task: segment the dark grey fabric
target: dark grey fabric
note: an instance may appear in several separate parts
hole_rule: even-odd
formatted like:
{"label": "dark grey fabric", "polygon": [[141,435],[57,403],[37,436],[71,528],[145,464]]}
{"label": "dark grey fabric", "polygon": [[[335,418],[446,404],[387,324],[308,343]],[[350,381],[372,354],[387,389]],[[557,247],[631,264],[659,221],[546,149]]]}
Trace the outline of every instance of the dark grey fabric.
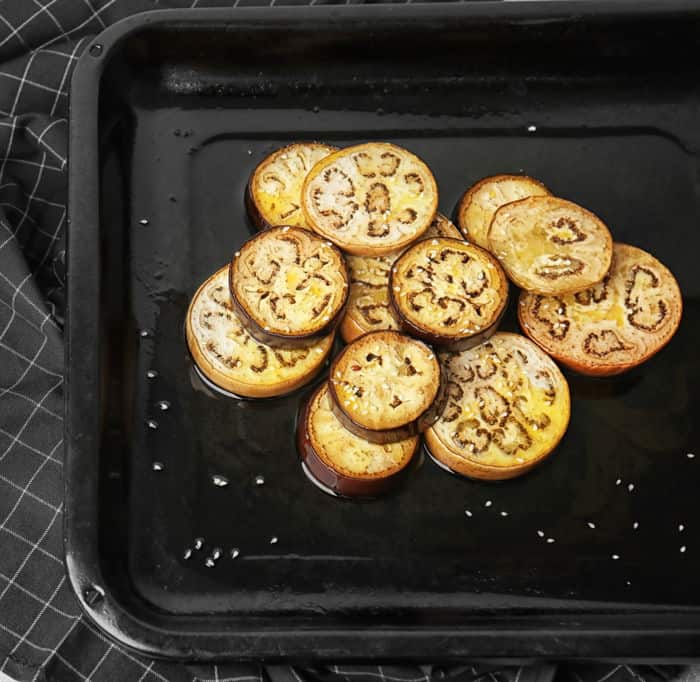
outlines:
{"label": "dark grey fabric", "polygon": [[[132,13],[159,8],[251,5],[251,0],[65,0],[0,0],[0,671],[17,680],[177,681],[206,680],[259,682],[427,682],[434,680],[501,682],[560,682],[664,680],[680,673],[677,668],[631,668],[624,666],[539,666],[532,668],[489,668],[464,665],[445,669],[432,666],[328,666],[319,668],[263,667],[255,665],[189,666],[144,660],[115,646],[83,619],[67,584],[62,561],[62,388],[63,354],[62,328],[65,297],[65,244],[67,171],[68,87],[77,58],[92,37],[113,22]],[[303,4],[325,4],[316,0],[303,0]]]}

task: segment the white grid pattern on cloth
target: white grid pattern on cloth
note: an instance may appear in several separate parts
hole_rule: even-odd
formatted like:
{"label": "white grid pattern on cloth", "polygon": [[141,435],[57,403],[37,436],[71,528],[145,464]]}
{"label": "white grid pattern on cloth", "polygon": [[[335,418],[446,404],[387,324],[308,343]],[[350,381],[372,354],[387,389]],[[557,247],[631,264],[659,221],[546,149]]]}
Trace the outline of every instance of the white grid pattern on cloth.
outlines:
{"label": "white grid pattern on cloth", "polygon": [[[54,300],[47,300],[47,290],[60,291],[64,284],[62,242],[66,219],[65,196],[68,86],[75,63],[87,43],[103,28],[132,12],[165,7],[234,7],[248,0],[7,0],[0,4],[0,547],[0,680],[6,673],[26,679],[177,681],[262,682],[266,678],[259,666],[184,666],[144,660],[112,644],[82,618],[66,580],[61,553],[62,402],[62,340]],[[335,679],[395,682],[427,682],[430,676],[416,667],[393,668],[378,666],[331,666],[322,676],[290,668],[294,679]],[[321,4],[329,0],[301,0],[302,4]],[[256,0],[255,5],[276,4],[275,0]],[[473,679],[484,675],[472,668]],[[357,0],[340,0],[347,5]]]}

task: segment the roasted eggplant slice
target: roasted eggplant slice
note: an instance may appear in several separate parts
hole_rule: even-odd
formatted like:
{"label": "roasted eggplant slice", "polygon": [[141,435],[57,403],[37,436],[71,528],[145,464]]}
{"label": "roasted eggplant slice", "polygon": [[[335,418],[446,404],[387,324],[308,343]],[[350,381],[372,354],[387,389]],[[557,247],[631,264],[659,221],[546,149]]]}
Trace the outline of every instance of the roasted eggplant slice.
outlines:
{"label": "roasted eggplant slice", "polygon": [[297,426],[297,441],[299,452],[307,473],[322,488],[333,494],[348,497],[376,497],[392,490],[405,479],[417,458],[420,442],[418,435],[390,444],[372,443],[348,431],[336,415],[327,383],[323,383],[313,394],[304,407]]}
{"label": "roasted eggplant slice", "polygon": [[330,352],[333,344],[333,333],[320,339],[308,347],[289,350],[273,348],[260,343],[251,337],[236,313],[231,301],[229,290],[229,266],[218,271],[203,283],[195,294],[189,307],[186,322],[186,337],[191,356],[202,374],[215,385],[226,391],[242,397],[263,398],[286,394],[302,386],[318,374]]}
{"label": "roasted eggplant slice", "polygon": [[344,348],[334,361],[330,370],[329,387],[338,417],[348,430],[372,442],[385,443],[399,441],[422,431],[435,421],[442,405],[443,389],[440,365],[431,348],[422,342],[392,331],[380,331],[366,334]]}
{"label": "roasted eggplant slice", "polygon": [[348,272],[342,255],[336,247],[305,229],[286,226],[271,228],[259,233],[245,243],[233,258],[230,269],[230,288],[232,300],[238,314],[251,334],[258,340],[271,346],[288,348],[305,346],[333,332],[343,315],[348,293]]}
{"label": "roasted eggplant slice", "polygon": [[563,364],[583,374],[601,376],[618,374],[639,365],[655,354],[669,342],[680,324],[683,304],[679,287],[671,272],[655,258],[641,249],[626,244],[614,243],[612,267],[602,282],[581,292],[559,296],[545,296],[523,292],[517,309],[522,330],[544,350]]}
{"label": "roasted eggplant slice", "polygon": [[260,230],[273,226],[282,225],[305,227],[305,220],[301,204],[301,192],[303,183],[308,172],[318,161],[336,151],[336,147],[314,142],[301,142],[284,147],[267,156],[256,168],[252,174],[246,187],[245,202],[249,217],[256,228]]}
{"label": "roasted eggplant slice", "polygon": [[392,267],[390,278],[390,297],[393,308],[405,332],[448,350],[462,350],[480,343],[496,331],[507,304],[508,286],[504,272],[491,254],[477,246],[460,240],[445,238],[420,240],[405,251]]}
{"label": "roasted eggplant slice", "polygon": [[497,333],[488,341],[472,349],[458,353],[444,353],[439,357],[446,370],[447,400],[439,420],[423,434],[431,456],[443,467],[455,473],[476,479],[495,480],[511,478],[521,475],[541,462],[554,450],[566,431],[570,415],[570,398],[567,382],[555,363],[536,345],[523,336],[509,333]]}
{"label": "roasted eggplant slice", "polygon": [[609,271],[612,255],[612,237],[606,225],[594,214],[572,202],[550,196],[526,198],[503,206],[496,211],[489,232],[490,251],[498,258],[512,281],[525,290],[548,295],[558,295],[581,291],[600,282]]}
{"label": "roasted eggplant slice", "polygon": [[404,149],[388,143],[368,143],[343,149],[319,161],[306,177],[302,192],[302,204],[308,226],[352,255],[378,256],[400,250],[425,232],[435,216],[438,200],[437,184],[428,167],[415,155]]}

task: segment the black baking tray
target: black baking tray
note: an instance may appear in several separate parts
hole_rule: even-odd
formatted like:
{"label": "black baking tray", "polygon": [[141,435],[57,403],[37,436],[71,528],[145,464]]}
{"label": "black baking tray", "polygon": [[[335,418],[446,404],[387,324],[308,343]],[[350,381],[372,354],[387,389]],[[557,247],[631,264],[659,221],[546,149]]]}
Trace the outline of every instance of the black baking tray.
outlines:
{"label": "black baking tray", "polygon": [[[700,653],[700,518],[697,512],[700,460],[691,456],[699,441],[700,189],[700,9],[695,1],[549,2],[317,7],[157,12],[136,16],[107,29],[82,56],[73,79],[71,109],[65,540],[68,575],[86,613],[110,637],[145,654],[183,659],[352,660],[417,660],[571,658],[686,660]],[[340,145],[375,139],[403,144],[426,160],[438,177],[441,211],[451,214],[463,190],[485,174],[524,171],[604,217],[616,238],[651,251],[677,275],[684,295],[685,317],[673,342],[643,367],[618,378],[594,380],[569,375],[574,406],[569,432],[548,462],[524,478],[495,485],[457,479],[426,460],[401,491],[384,499],[361,504],[333,499],[309,484],[300,467],[293,436],[297,408],[309,390],[276,400],[238,401],[209,392],[193,373],[182,333],[187,303],[201,281],[223,264],[250,233],[242,197],[253,166],[277,146],[297,139],[317,139]],[[212,568],[204,563],[215,546],[224,554]],[[205,546],[183,558],[198,536]],[[226,487],[212,485],[213,474],[228,478]],[[503,327],[516,329],[511,308]]]}

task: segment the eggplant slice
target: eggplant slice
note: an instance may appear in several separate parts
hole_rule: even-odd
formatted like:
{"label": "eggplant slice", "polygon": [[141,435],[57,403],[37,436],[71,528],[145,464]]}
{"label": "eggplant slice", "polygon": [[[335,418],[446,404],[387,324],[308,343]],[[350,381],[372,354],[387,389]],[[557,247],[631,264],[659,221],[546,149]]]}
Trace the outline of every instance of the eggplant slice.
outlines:
{"label": "eggplant slice", "polygon": [[272,346],[288,348],[306,346],[331,333],[342,318],[348,294],[348,272],[342,255],[336,247],[305,229],[285,226],[271,228],[257,234],[246,242],[232,260],[230,271],[230,288],[232,300],[240,317],[249,331],[257,340]]}
{"label": "eggplant slice", "polygon": [[460,229],[467,240],[489,250],[488,233],[491,222],[497,209],[508,203],[532,196],[546,196],[552,193],[538,180],[526,176],[501,174],[484,178],[478,182],[465,192],[457,209],[457,221]]}
{"label": "eggplant slice", "polygon": [[480,343],[495,332],[506,308],[509,284],[498,262],[486,251],[475,245],[459,240],[444,238],[420,240],[403,253],[392,267],[389,292],[392,306],[405,332],[449,350],[462,350]]}
{"label": "eggplant slice", "polygon": [[348,431],[335,414],[327,383],[323,383],[312,395],[303,410],[297,426],[297,441],[299,452],[308,474],[323,488],[334,494],[346,497],[376,497],[395,488],[412,468],[420,443],[419,437],[415,436],[389,444],[372,443]]}
{"label": "eggplant slice", "polygon": [[258,230],[279,225],[306,227],[305,220],[301,204],[301,193],[304,180],[310,169],[320,160],[336,151],[337,147],[315,142],[302,142],[289,145],[278,150],[268,156],[259,164],[251,175],[246,189],[245,202],[249,217]]}
{"label": "eggplant slice", "polygon": [[437,184],[429,168],[411,152],[391,144],[374,142],[343,149],[319,161],[306,177],[302,192],[302,204],[308,226],[352,255],[378,256],[393,252],[405,247],[425,232],[435,216],[438,200]]}
{"label": "eggplant slice", "polygon": [[[348,343],[365,333],[382,330],[401,330],[401,325],[393,310],[389,298],[389,277],[391,267],[401,252],[376,257],[364,256],[346,256],[350,279],[350,288],[348,304],[340,329],[343,339]],[[462,235],[450,220],[438,212],[422,238],[447,237],[461,239]]]}
{"label": "eggplant slice", "polygon": [[612,237],[607,227],[596,215],[572,202],[551,196],[547,197],[531,197],[504,205],[496,211],[489,232],[490,251],[498,258],[512,281],[525,290],[547,295],[559,295],[581,291],[600,282],[609,271],[612,255]]}
{"label": "eggplant slice", "polygon": [[577,293],[560,296],[544,296],[522,292],[518,308],[519,320],[524,332],[544,350],[565,365],[583,374],[602,376],[618,374],[639,365],[655,354],[669,342],[680,324],[683,304],[680,289],[671,272],[652,255],[636,247],[616,242],[613,246],[612,268],[603,281],[593,287]]}
{"label": "eggplant slice", "polygon": [[188,347],[195,363],[204,376],[220,388],[239,396],[251,398],[265,398],[286,394],[305,384],[317,375],[332,349],[334,334],[329,335],[306,348],[287,350],[269,347],[256,341],[247,331],[232,304],[229,291],[229,269],[227,265],[219,270],[201,285],[191,301],[186,320],[186,335]]}
{"label": "eggplant slice", "polygon": [[455,473],[476,479],[495,480],[511,478],[521,475],[542,461],[554,450],[566,431],[570,415],[570,398],[568,384],[558,367],[540,348],[523,336],[509,333],[497,333],[488,341],[472,349],[458,353],[443,353],[440,357],[447,376],[447,400],[439,420],[423,434],[431,456],[442,466]]}
{"label": "eggplant slice", "polygon": [[418,433],[435,422],[442,406],[442,381],[440,365],[431,348],[422,342],[392,331],[380,331],[366,334],[344,348],[332,363],[329,382],[330,392],[336,407],[336,413],[348,430],[372,442],[385,443],[398,441]]}

